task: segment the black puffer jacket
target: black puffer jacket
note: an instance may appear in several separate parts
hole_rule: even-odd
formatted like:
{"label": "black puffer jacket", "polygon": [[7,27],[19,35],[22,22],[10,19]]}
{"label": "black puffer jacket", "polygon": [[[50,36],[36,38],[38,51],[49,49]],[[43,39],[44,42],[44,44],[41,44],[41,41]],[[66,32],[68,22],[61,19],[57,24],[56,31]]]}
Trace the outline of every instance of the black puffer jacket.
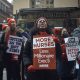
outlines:
{"label": "black puffer jacket", "polygon": [[[4,52],[4,56],[5,62],[10,62],[11,61],[11,57],[12,55],[8,53],[6,53],[7,48],[8,48],[6,43],[4,39],[5,39],[5,32],[4,32],[1,39],[1,42],[3,46],[3,48],[2,48]],[[22,42],[21,52],[19,56],[18,54],[18,61],[21,62],[22,58],[22,56],[24,48],[23,44]],[[22,36],[20,32],[18,32],[17,31],[16,36],[21,37],[22,37]]]}
{"label": "black puffer jacket", "polygon": [[[39,34],[39,33],[38,29],[36,29],[34,28],[31,32],[31,40],[29,40],[26,42],[25,51],[24,49],[24,54],[23,58],[24,66],[30,66],[28,65],[33,64],[33,60],[32,62],[33,58],[33,48],[32,50],[33,45],[32,47],[33,41],[33,36]],[[57,60],[59,60],[60,62],[61,58],[61,48],[59,43],[56,43],[56,56]],[[46,29],[47,34],[52,34],[52,33],[50,29]]]}

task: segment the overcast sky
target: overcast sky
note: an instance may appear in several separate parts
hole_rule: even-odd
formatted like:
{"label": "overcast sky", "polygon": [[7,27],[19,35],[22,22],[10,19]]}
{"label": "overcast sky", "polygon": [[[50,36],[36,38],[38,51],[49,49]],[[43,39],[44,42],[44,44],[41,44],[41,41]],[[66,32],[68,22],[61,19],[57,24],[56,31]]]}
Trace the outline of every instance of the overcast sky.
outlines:
{"label": "overcast sky", "polygon": [[9,1],[10,3],[14,0],[6,0]]}

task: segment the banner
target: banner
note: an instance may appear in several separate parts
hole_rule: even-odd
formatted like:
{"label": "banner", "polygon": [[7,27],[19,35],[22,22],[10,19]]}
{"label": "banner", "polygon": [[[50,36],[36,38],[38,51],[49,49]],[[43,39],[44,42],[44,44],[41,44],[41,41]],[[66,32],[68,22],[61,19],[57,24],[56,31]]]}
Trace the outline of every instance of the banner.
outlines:
{"label": "banner", "polygon": [[8,46],[7,53],[17,54],[20,55],[22,44],[23,38],[15,36],[12,36],[10,35],[8,43]]}
{"label": "banner", "polygon": [[69,37],[64,39],[65,41],[66,46],[66,50],[68,61],[72,61],[76,59],[77,53],[79,50],[78,42],[79,43],[78,37]]}
{"label": "banner", "polygon": [[39,36],[34,36],[33,39],[33,64],[36,70],[37,69],[56,69],[56,57],[55,52],[56,54],[55,49],[55,43],[52,37],[53,36],[45,36],[47,37]]}

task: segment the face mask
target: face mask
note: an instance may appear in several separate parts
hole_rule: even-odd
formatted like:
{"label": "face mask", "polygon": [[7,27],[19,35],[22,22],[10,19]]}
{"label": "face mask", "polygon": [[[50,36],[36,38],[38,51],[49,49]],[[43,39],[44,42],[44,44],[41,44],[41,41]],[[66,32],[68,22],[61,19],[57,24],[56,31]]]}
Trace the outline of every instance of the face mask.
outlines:
{"label": "face mask", "polygon": [[68,37],[68,35],[69,34],[65,33],[63,35],[64,38]]}

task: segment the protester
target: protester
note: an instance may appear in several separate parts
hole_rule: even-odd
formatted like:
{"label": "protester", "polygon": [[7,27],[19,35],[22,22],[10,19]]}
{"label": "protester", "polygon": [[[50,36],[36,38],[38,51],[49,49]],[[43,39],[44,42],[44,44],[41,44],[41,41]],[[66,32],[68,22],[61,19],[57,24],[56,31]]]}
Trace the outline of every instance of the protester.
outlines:
{"label": "protester", "polygon": [[[79,48],[79,52],[78,52],[76,61],[74,62],[77,62],[78,66],[79,64],[79,69],[76,69],[77,76],[77,80],[80,80],[80,48]],[[78,37],[79,41],[79,45],[80,47],[80,26],[76,28],[75,28],[71,34],[72,36],[77,37]]]}
{"label": "protester", "polygon": [[[22,43],[22,37],[21,39],[22,36],[20,32],[18,30],[17,32],[16,23],[15,19],[10,18],[9,20],[8,18],[8,26],[10,26],[6,28],[6,32],[5,30],[3,37],[2,35],[2,42],[4,45],[4,49],[5,59],[7,74],[7,80],[21,80],[20,70],[20,66],[22,57],[21,58],[23,51],[22,52],[23,48],[22,50],[23,47],[22,47],[23,44]],[[19,46],[20,47],[21,47],[21,49],[20,51],[19,49],[17,53],[16,48],[16,46],[18,50],[18,45],[17,44],[18,42]],[[13,42],[9,41],[12,40],[13,40]],[[20,41],[16,41],[19,39]],[[11,47],[12,46],[14,47]],[[20,42],[21,41],[21,43]]]}
{"label": "protester", "polygon": [[1,41],[2,33],[3,35],[2,26],[4,25],[0,24],[0,80],[3,80],[3,75],[4,63],[4,57],[3,50],[3,46]]}
{"label": "protester", "polygon": [[[28,40],[32,39],[30,38],[30,36],[31,38],[30,33],[27,29],[26,27],[26,29],[22,29],[20,26],[19,24],[17,28],[19,32],[21,32],[24,44],[24,48],[27,41]],[[22,80],[27,80],[28,75],[28,71],[27,73],[25,69],[24,71],[24,66],[23,61],[22,59]],[[24,50],[23,49],[23,51],[24,51]]]}
{"label": "protester", "polygon": [[66,50],[66,47],[64,39],[70,37],[68,32],[66,28],[63,28],[61,34],[61,39],[62,37],[61,41],[62,53],[63,64],[62,65],[62,70],[63,74],[62,75],[62,79],[60,80],[73,80],[73,73],[72,73],[74,66],[74,61],[68,61]]}
{"label": "protester", "polygon": [[[55,37],[55,35],[53,33],[48,27],[47,19],[43,17],[39,18],[36,22],[36,26],[35,24],[34,29],[32,29],[31,34],[31,40],[27,41],[25,48],[24,57],[23,58],[25,69],[25,70],[29,72],[29,79],[27,80],[57,80],[61,74],[61,70],[60,72],[61,68],[61,64],[60,66],[59,61],[61,61],[61,48],[57,37]],[[34,36],[42,36],[46,37],[47,35],[50,36],[51,36],[53,42],[51,43],[55,43],[55,47],[51,48],[55,51],[52,53],[51,51],[52,55],[54,54],[57,56],[55,57],[54,57],[56,61],[56,66],[55,70],[53,67],[51,70],[49,66],[47,70],[47,68],[43,69],[37,69],[35,66],[35,61],[33,56],[34,56],[33,50],[34,52],[34,50],[32,46],[33,46],[33,42]],[[54,62],[53,60],[51,64],[55,63]],[[38,54],[41,54],[42,55],[39,51]],[[41,50],[41,48],[38,49]],[[47,49],[46,49],[47,51],[49,50]],[[49,51],[48,54],[50,54]],[[56,54],[55,52],[56,50]],[[54,65],[55,67],[55,64]]]}

